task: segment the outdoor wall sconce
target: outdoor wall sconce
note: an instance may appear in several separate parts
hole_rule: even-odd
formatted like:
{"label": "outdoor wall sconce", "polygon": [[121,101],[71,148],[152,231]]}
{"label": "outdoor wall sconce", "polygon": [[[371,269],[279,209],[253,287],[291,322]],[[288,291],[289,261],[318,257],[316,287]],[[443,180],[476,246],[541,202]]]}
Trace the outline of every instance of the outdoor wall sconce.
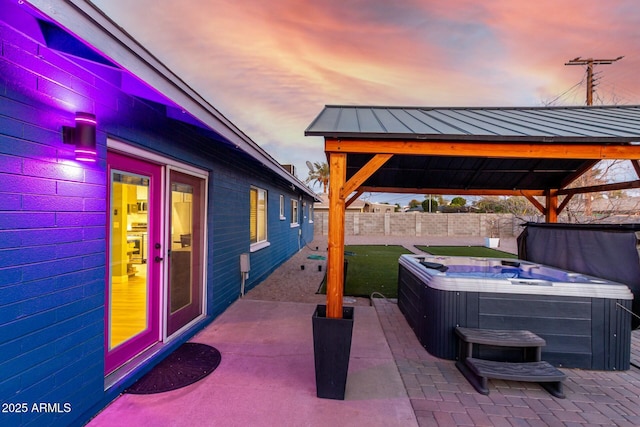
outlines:
{"label": "outdoor wall sconce", "polygon": [[75,145],[75,156],[77,161],[91,162],[95,162],[97,158],[96,141],[96,120],[95,115],[87,113],[77,112],[75,119],[75,127],[63,126],[63,142],[66,144],[71,144]]}

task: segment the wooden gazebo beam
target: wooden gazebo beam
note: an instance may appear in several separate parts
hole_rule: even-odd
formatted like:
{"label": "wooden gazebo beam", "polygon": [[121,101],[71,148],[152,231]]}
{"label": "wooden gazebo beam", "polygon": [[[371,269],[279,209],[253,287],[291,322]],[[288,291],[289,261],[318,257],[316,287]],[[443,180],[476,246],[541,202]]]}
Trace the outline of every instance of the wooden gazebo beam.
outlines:
{"label": "wooden gazebo beam", "polygon": [[524,143],[512,142],[487,142],[405,140],[396,141],[386,140],[344,140],[327,138],[325,142],[325,151],[358,154],[378,154],[458,156],[463,157],[519,158],[564,159],[582,159],[586,160],[607,159],[617,159],[640,160],[640,145],[618,145],[571,143],[566,144],[543,142]]}
{"label": "wooden gazebo beam", "polygon": [[355,191],[374,173],[393,156],[390,154],[377,154],[356,172],[344,186],[341,190],[341,197],[345,198]]}
{"label": "wooden gazebo beam", "polygon": [[572,198],[573,196],[573,194],[569,194],[567,195],[566,195],[557,209],[558,214],[560,214],[564,209]]}
{"label": "wooden gazebo beam", "polygon": [[640,178],[640,161],[636,160],[631,160],[631,163],[635,171],[637,176]]}
{"label": "wooden gazebo beam", "polygon": [[362,195],[364,191],[360,189],[358,189],[355,194],[350,197],[345,203],[345,207],[347,208],[354,202]]}
{"label": "wooden gazebo beam", "polygon": [[407,188],[383,187],[361,186],[360,189],[364,192],[395,193],[404,194],[404,193],[413,194],[434,194],[447,195],[451,194],[460,195],[470,195],[503,196],[521,196],[525,195],[538,196],[545,196],[545,190],[502,190],[498,189],[492,190],[468,189],[459,189],[427,188]]}
{"label": "wooden gazebo beam", "polygon": [[595,186],[581,187],[566,189],[562,189],[558,191],[558,195],[569,195],[591,193],[598,192],[613,191],[624,190],[629,189],[640,188],[640,179],[635,181],[631,181],[599,185]]}
{"label": "wooden gazebo beam", "polygon": [[531,204],[535,207],[543,214],[545,214],[546,208],[536,199],[535,199],[533,195],[527,194],[523,194]]}
{"label": "wooden gazebo beam", "polygon": [[590,170],[597,164],[601,161],[599,160],[591,160],[593,161],[585,162],[577,171],[572,174],[566,177],[560,184],[560,188],[565,188],[580,177]]}

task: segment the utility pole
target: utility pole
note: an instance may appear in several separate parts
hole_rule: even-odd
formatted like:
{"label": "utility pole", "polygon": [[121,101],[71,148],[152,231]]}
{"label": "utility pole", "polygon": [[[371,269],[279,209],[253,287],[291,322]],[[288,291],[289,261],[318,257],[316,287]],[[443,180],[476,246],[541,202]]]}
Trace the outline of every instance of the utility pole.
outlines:
{"label": "utility pole", "polygon": [[593,74],[593,65],[606,65],[611,64],[623,58],[623,56],[620,56],[614,59],[595,59],[591,58],[585,59],[581,59],[581,57],[577,57],[564,64],[567,65],[587,65],[587,78],[586,101],[586,105],[590,106],[593,105],[593,93],[594,89]]}
{"label": "utility pole", "polygon": [[[565,65],[587,65],[587,76],[586,99],[586,106],[593,106],[593,94],[594,90],[593,73],[593,65],[609,65],[623,58],[623,56],[620,56],[614,59],[592,59],[594,58],[582,59],[581,57],[577,57],[565,63]],[[592,199],[591,194],[582,194],[584,201],[584,211],[585,215],[590,216],[592,215]]]}

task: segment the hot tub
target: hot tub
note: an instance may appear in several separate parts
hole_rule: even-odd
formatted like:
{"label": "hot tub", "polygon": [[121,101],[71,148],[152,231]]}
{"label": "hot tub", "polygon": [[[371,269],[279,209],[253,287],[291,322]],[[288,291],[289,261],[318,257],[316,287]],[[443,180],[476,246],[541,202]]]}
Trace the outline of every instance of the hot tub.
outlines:
{"label": "hot tub", "polygon": [[[542,358],[556,366],[600,370],[627,370],[630,364],[631,316],[625,309],[631,310],[633,295],[627,286],[607,280],[520,260],[491,258],[447,257],[424,255],[402,255],[399,260],[398,305],[423,346],[433,356],[455,360],[457,340],[454,332],[455,326],[489,329],[524,329],[532,331],[546,340],[547,345],[543,347]],[[497,348],[480,348],[478,357],[499,359],[504,356],[509,359],[509,354],[497,353]]]}

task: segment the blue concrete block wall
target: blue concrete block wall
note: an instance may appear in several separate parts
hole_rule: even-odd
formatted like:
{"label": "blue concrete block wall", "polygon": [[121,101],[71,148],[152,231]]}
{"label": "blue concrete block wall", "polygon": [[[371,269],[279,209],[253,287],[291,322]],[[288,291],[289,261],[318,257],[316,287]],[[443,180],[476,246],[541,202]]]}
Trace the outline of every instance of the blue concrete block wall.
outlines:
{"label": "blue concrete block wall", "polygon": [[[12,75],[19,49],[4,37],[10,30],[0,26],[3,35],[0,89],[0,399],[8,412],[0,413],[0,425],[69,425],[103,396],[104,289],[105,267],[105,210],[104,135],[102,142],[102,161],[90,166],[75,163],[72,147],[62,145],[61,124],[71,124],[73,114],[38,101],[37,77],[17,81],[4,78]],[[23,412],[16,413],[16,403]]]}
{"label": "blue concrete block wall", "polygon": [[[82,424],[102,406],[110,396],[104,392],[104,314],[106,261],[106,152],[107,136],[189,163],[209,171],[207,233],[207,319],[200,327],[220,314],[239,297],[241,282],[239,255],[249,251],[249,190],[252,185],[268,191],[268,239],[271,245],[251,254],[251,271],[246,290],[255,287],[313,236],[313,225],[306,221],[295,228],[290,227],[289,199],[299,197],[288,184],[212,133],[168,118],[163,106],[129,96],[117,90],[120,74],[107,69],[100,77],[76,66],[63,56],[22,35],[0,22],[0,231],[0,402],[5,403],[28,403],[27,413],[0,416],[0,425],[65,425]],[[98,118],[98,163],[88,165],[75,162],[73,147],[61,142],[61,125],[72,125],[75,111],[93,112]],[[279,219],[279,196],[285,195],[287,218],[284,222]],[[33,411],[33,403],[48,403],[53,412]],[[307,208],[313,201],[306,199]]]}

